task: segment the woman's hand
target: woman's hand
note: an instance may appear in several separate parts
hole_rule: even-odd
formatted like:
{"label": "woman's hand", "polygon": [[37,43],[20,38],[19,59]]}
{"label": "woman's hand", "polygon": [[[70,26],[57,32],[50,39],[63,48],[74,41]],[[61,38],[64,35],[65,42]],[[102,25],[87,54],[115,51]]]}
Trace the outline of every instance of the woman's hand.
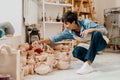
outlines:
{"label": "woman's hand", "polygon": [[51,42],[52,41],[48,38],[44,39],[43,39],[36,41],[35,41],[31,44],[37,43],[42,44],[43,43],[50,44]]}
{"label": "woman's hand", "polygon": [[81,36],[85,37],[84,38],[88,36],[88,34],[94,32],[92,31],[97,31],[102,32],[102,29],[98,28],[91,28],[86,30],[85,29],[82,33],[81,31]]}
{"label": "woman's hand", "polygon": [[81,33],[82,36],[85,37],[89,35],[87,34],[94,32],[94,31],[98,31],[102,33],[103,33],[103,29],[101,28],[91,28],[86,30],[85,30],[82,32]]}
{"label": "woman's hand", "polygon": [[88,29],[89,30],[85,30],[81,32],[81,36],[84,38],[87,37],[88,33],[89,35],[90,30]]}
{"label": "woman's hand", "polygon": [[31,43],[33,44],[38,44],[38,41],[34,41],[34,42]]}
{"label": "woman's hand", "polygon": [[83,38],[81,38],[77,36],[73,36],[75,40],[77,40],[79,42],[84,42],[82,43],[90,41],[91,38],[87,37]]}

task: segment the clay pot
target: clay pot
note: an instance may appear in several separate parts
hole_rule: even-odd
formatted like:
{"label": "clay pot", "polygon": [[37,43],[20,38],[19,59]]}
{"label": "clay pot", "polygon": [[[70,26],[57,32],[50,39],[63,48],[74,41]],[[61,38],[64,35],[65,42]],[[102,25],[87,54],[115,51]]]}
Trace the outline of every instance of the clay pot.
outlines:
{"label": "clay pot", "polygon": [[70,68],[70,63],[68,62],[66,62],[62,60],[60,60],[57,65],[57,68],[61,70],[65,70]]}
{"label": "clay pot", "polygon": [[53,68],[46,64],[40,64],[36,69],[35,67],[35,72],[41,75],[44,75],[52,71]]}

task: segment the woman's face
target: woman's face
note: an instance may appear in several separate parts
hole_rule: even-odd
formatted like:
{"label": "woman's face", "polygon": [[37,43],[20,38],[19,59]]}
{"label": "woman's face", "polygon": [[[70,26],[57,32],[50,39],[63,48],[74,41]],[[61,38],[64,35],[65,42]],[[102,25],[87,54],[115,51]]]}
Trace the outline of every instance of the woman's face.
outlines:
{"label": "woman's face", "polygon": [[68,30],[72,30],[76,29],[76,24],[74,20],[72,23],[68,22],[64,23],[64,25]]}

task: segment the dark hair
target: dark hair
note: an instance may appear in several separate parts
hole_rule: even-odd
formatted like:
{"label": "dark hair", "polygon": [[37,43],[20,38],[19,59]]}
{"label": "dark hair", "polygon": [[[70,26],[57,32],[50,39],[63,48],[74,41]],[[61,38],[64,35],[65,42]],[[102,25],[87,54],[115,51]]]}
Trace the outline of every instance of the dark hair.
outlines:
{"label": "dark hair", "polygon": [[71,24],[74,20],[77,25],[78,16],[77,18],[77,13],[70,11],[68,11],[64,13],[62,17],[62,22],[67,23],[65,22],[70,22]]}

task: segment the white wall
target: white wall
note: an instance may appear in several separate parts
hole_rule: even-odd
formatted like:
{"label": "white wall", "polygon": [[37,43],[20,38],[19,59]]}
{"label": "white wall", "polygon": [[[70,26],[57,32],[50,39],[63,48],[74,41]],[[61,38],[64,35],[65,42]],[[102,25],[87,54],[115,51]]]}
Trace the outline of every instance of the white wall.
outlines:
{"label": "white wall", "polygon": [[[115,7],[116,7],[116,0],[94,0],[95,9],[96,13],[95,16],[100,22],[101,23],[103,24],[104,22],[104,9]],[[120,0],[119,0],[119,1],[120,1]]]}
{"label": "white wall", "polygon": [[0,23],[8,21],[11,22],[12,26],[13,25],[15,29],[15,35],[21,35],[22,21],[22,0],[0,0]]}
{"label": "white wall", "polygon": [[24,14],[25,20],[25,24],[30,24],[28,25],[38,23],[38,0],[24,0]]}
{"label": "white wall", "polygon": [[116,7],[120,7],[120,0],[116,0]]}

